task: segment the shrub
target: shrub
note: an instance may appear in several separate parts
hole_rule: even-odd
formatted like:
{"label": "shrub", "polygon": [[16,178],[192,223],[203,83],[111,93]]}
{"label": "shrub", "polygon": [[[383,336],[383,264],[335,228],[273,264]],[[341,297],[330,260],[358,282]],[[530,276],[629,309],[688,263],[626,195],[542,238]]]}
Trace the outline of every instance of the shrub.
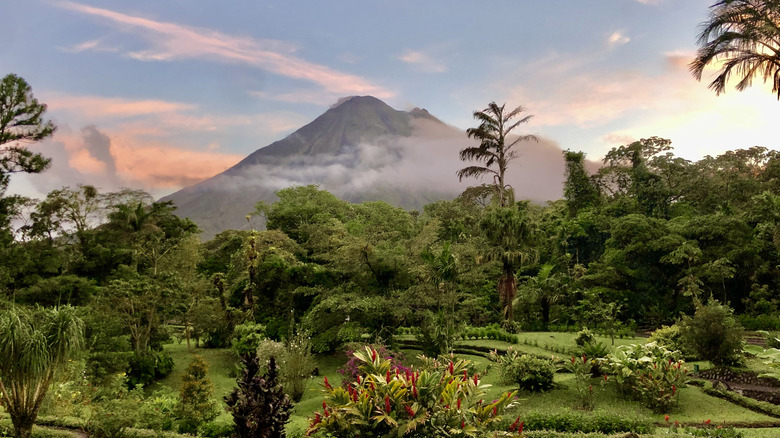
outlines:
{"label": "shrub", "polygon": [[221,421],[211,421],[203,424],[198,431],[198,435],[207,438],[226,438],[231,436],[235,433],[235,428],[233,423]]}
{"label": "shrub", "polygon": [[669,412],[677,404],[679,396],[678,389],[685,386],[688,372],[683,361],[679,359],[679,353],[671,351],[655,343],[651,342],[643,345],[633,345],[618,347],[614,353],[610,354],[604,362],[604,366],[614,375],[614,380],[620,392],[640,401],[646,406],[655,411],[661,413]]}
{"label": "shrub", "polygon": [[[468,375],[469,362],[464,360],[450,361],[420,357],[421,364],[419,369],[403,373],[394,373],[391,369],[391,360],[380,358],[376,350],[367,347],[363,351],[355,353],[361,362],[361,374],[356,381],[344,387],[331,385],[325,378],[323,394],[322,411],[317,411],[311,419],[308,434],[319,433],[328,436],[401,436],[413,431],[415,436],[473,436],[488,429],[494,424],[501,422],[504,410],[514,405],[515,393],[502,394],[498,399],[491,402],[484,401],[485,392],[478,375]],[[518,419],[510,428],[517,430],[519,426]],[[507,436],[497,432],[495,436]]]}
{"label": "shrub", "polygon": [[581,347],[591,343],[595,342],[595,336],[587,327],[583,327],[581,331],[576,334],[575,341],[576,344]]}
{"label": "shrub", "polygon": [[689,349],[684,341],[682,333],[679,325],[675,324],[671,326],[664,326],[652,332],[648,342],[654,342],[672,351],[679,351],[685,360],[691,360],[696,358],[694,352]]}
{"label": "shrub", "polygon": [[284,344],[269,339],[265,339],[257,346],[256,352],[260,365],[261,369],[265,371],[267,365],[271,358],[271,357],[280,358],[284,355],[285,349]]}
{"label": "shrub", "polygon": [[594,409],[595,401],[591,380],[592,368],[596,365],[596,361],[587,357],[584,353],[581,358],[577,357],[572,357],[568,368],[574,375],[578,401],[578,408],[589,411]]}
{"label": "shrub", "polygon": [[123,438],[126,434],[126,429],[133,426],[138,415],[138,407],[143,403],[143,396],[140,387],[133,390],[128,390],[125,375],[116,375],[111,378],[105,380],[103,385],[96,390],[91,401],[91,412],[85,426],[85,430],[92,438]]}
{"label": "shrub", "polygon": [[285,341],[285,350],[279,362],[280,372],[285,390],[290,396],[293,401],[299,401],[303,395],[305,390],[306,382],[310,377],[316,365],[311,353],[311,340],[306,332],[299,331]]}
{"label": "shrub", "polygon": [[159,394],[145,400],[139,409],[138,420],[135,425],[136,427],[158,431],[166,431],[173,430],[174,424],[174,413],[177,401],[173,395]]}
{"label": "shrub", "polygon": [[554,385],[554,376],[556,369],[551,361],[519,353],[515,349],[510,348],[505,355],[499,355],[495,352],[491,353],[490,359],[498,363],[502,380],[508,384],[516,384],[521,389],[532,391],[543,391],[551,389]]}
{"label": "shrub", "polygon": [[213,391],[213,385],[208,377],[208,364],[201,356],[196,355],[191,362],[182,377],[182,384],[179,399],[175,409],[175,415],[180,420],[178,429],[180,433],[195,434],[201,424],[212,420],[218,416],[217,406],[212,399]]}
{"label": "shrub", "polygon": [[243,370],[241,375],[237,381],[237,386],[225,399],[228,410],[233,416],[237,436],[241,438],[260,438],[284,437],[284,427],[289,420],[292,404],[277,380],[277,370],[275,358],[271,358],[268,365],[268,372],[264,375],[259,375],[260,365],[256,354],[246,355],[242,358]]}
{"label": "shrub", "polygon": [[360,366],[362,363],[354,353],[362,350],[367,347],[371,349],[376,350],[379,356],[382,360],[389,359],[391,362],[391,369],[394,371],[398,370],[399,372],[404,373],[410,369],[404,365],[405,358],[403,353],[389,351],[386,346],[379,344],[353,344],[348,346],[345,352],[348,359],[344,367],[337,371],[343,376],[343,380],[349,383],[354,382],[361,373]]}
{"label": "shrub", "polygon": [[174,361],[166,352],[162,351],[158,352],[152,351],[145,354],[134,353],[129,362],[129,369],[127,372],[127,384],[131,389],[139,385],[145,386],[170,374],[174,367]]}
{"label": "shrub", "polygon": [[692,318],[685,315],[680,323],[680,329],[685,345],[701,359],[709,361],[716,365],[736,365],[741,362],[743,353],[742,328],[733,316],[733,310],[711,298],[707,304],[699,307]]}
{"label": "shrub", "polygon": [[251,322],[248,322],[238,325],[234,329],[234,337],[232,341],[231,349],[240,357],[247,354],[251,354],[255,352],[262,341],[265,339],[266,327],[260,324]]}

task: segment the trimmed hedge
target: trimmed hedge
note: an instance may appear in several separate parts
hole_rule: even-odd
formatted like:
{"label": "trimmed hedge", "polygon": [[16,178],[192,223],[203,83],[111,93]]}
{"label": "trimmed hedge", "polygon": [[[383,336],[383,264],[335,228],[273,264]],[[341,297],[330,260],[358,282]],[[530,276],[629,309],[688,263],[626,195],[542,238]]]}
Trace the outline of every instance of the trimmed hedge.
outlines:
{"label": "trimmed hedge", "polygon": [[[558,413],[532,413],[520,416],[524,423],[524,430],[530,432],[524,436],[536,436],[529,434],[533,431],[542,431],[575,434],[588,433],[607,434],[626,433],[651,434],[655,429],[655,425],[650,419],[632,418],[624,418],[613,414],[599,413],[588,415],[572,412],[562,412]],[[506,419],[506,430],[514,419]]]}

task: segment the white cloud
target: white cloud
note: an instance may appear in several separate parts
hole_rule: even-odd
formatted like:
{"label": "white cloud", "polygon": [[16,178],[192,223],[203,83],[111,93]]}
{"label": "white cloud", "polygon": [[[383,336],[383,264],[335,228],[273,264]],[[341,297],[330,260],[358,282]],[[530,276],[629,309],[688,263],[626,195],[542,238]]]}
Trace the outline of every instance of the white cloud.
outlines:
{"label": "white cloud", "polygon": [[446,66],[442,63],[432,58],[431,56],[420,51],[408,50],[398,57],[398,59],[413,66],[419,70],[426,73],[441,73],[447,70]]}
{"label": "white cloud", "polygon": [[608,42],[610,46],[617,46],[626,44],[632,40],[621,31],[614,31],[608,38]]}

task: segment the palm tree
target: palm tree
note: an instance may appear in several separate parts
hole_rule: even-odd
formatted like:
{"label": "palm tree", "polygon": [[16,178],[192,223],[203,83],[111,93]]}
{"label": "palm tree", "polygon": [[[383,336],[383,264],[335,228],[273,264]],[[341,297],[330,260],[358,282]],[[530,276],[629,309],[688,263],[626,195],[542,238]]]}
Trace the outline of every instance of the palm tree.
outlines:
{"label": "palm tree", "polygon": [[696,79],[700,81],[706,65],[720,61],[724,61],[715,78],[708,86],[718,94],[724,92],[728,81],[733,73],[740,77],[736,87],[739,92],[750,86],[754,77],[762,75],[764,82],[771,81],[774,91],[780,101],[780,0],[721,0],[712,5],[708,21],[702,24],[702,29],[698,39],[700,46],[696,58],[690,65],[690,70]]}
{"label": "palm tree", "polygon": [[492,174],[498,200],[500,206],[509,206],[512,202],[507,190],[512,188],[506,184],[505,175],[509,162],[517,157],[517,151],[512,149],[520,142],[533,140],[538,141],[537,137],[533,135],[524,135],[511,139],[506,138],[521,124],[527,123],[534,115],[528,115],[517,120],[512,120],[526,110],[521,105],[505,114],[505,104],[500,106],[492,101],[485,110],[473,112],[473,116],[481,123],[478,127],[466,129],[468,137],[480,140],[480,145],[462,149],[459,154],[462,161],[476,161],[484,164],[465,167],[457,172],[460,182],[465,177],[481,177]]}
{"label": "palm tree", "polygon": [[539,303],[541,312],[543,329],[547,330],[550,318],[550,312],[553,305],[561,298],[564,286],[559,276],[553,272],[556,266],[550,263],[543,264],[536,276],[525,277],[525,288],[533,299]]}
{"label": "palm tree", "polygon": [[481,222],[481,226],[490,245],[488,252],[489,258],[500,262],[502,271],[497,287],[500,303],[507,321],[511,321],[513,317],[513,302],[517,292],[517,280],[514,272],[524,263],[533,258],[535,254],[530,244],[532,237],[532,231],[530,220],[525,211],[517,208],[491,208]]}
{"label": "palm tree", "polygon": [[79,348],[83,340],[83,323],[72,306],[65,306],[58,309],[38,309],[34,311],[28,311],[15,307],[0,313],[0,390],[5,409],[10,414],[16,438],[29,438],[41,404],[56,373],[65,363],[71,352]]}

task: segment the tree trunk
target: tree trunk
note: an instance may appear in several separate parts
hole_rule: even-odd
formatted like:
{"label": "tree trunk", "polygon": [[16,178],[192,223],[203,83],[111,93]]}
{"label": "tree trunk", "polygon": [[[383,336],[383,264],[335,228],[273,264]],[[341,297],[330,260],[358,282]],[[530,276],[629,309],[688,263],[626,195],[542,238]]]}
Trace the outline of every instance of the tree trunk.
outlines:
{"label": "tree trunk", "polygon": [[30,438],[35,418],[35,415],[12,415],[11,417],[15,432],[15,438]]}
{"label": "tree trunk", "polygon": [[516,294],[517,288],[516,279],[513,272],[505,269],[500,278],[498,284],[498,290],[500,302],[507,322],[513,320],[513,310],[512,303]]}
{"label": "tree trunk", "polygon": [[549,298],[543,297],[540,301],[542,321],[544,331],[548,330],[549,323],[550,309],[551,307]]}

